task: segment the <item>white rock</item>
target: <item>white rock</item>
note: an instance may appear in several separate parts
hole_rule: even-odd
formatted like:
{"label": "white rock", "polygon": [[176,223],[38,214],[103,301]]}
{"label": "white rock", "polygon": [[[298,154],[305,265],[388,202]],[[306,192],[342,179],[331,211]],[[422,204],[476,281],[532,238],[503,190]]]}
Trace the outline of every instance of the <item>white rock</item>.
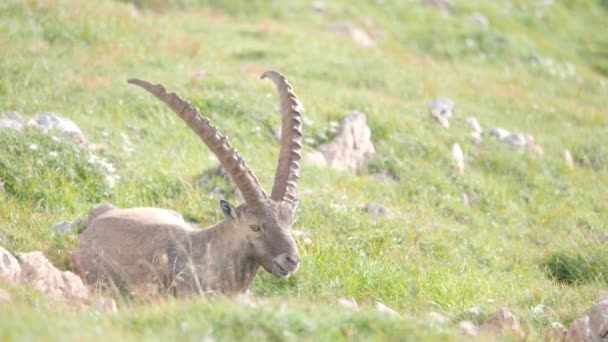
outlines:
{"label": "white rock", "polygon": [[480,331],[478,327],[472,322],[467,320],[459,322],[459,327],[464,335],[470,337],[475,337],[479,335]]}
{"label": "white rock", "polygon": [[380,302],[377,302],[375,306],[376,313],[377,312],[385,314],[392,316],[399,316],[399,313],[397,312],[393,309]]}
{"label": "white rock", "polygon": [[82,143],[87,142],[79,127],[74,122],[69,119],[61,117],[52,112],[42,112],[36,114],[33,118],[28,121],[27,125],[35,127],[47,132],[51,130],[56,130],[61,132],[68,137]]}
{"label": "white rock", "polygon": [[75,231],[75,227],[73,223],[69,221],[65,221],[57,223],[56,223],[50,226],[51,230],[57,233],[62,234],[70,234],[74,232]]}
{"label": "white rock", "polygon": [[28,253],[23,253],[19,255],[22,269],[21,276],[21,282],[30,283],[34,288],[51,297],[62,298],[69,300],[86,300],[89,296],[89,290],[78,276],[68,271],[63,272],[55,268],[41,252],[32,252]]}
{"label": "white rock", "polygon": [[591,336],[595,339],[599,340],[601,339],[608,340],[608,298],[604,298],[595,303],[591,308],[588,313],[590,330]]}
{"label": "white rock", "polygon": [[349,309],[356,311],[358,311],[358,305],[354,298],[350,297],[346,298],[338,298],[337,302],[342,306]]}
{"label": "white rock", "polygon": [[427,317],[431,320],[441,324],[444,324],[448,322],[449,320],[446,316],[442,314],[437,312],[432,311],[427,313]]}
{"label": "white rock", "polygon": [[9,293],[4,290],[5,289],[0,288],[0,305],[9,303],[13,300],[12,299]]}
{"label": "white rock", "polygon": [[564,159],[565,162],[568,168],[573,169],[574,167],[574,161],[572,156],[569,150],[567,149],[565,149],[563,153]]}
{"label": "white rock", "polygon": [[548,342],[563,342],[567,333],[567,331],[564,327],[564,326],[557,322],[553,322],[555,323],[552,323],[551,327],[547,332],[545,336],[545,341]]}
{"label": "white rock", "polygon": [[436,98],[429,103],[429,109],[431,114],[436,113],[436,115],[449,119],[453,117],[454,101],[449,98]]}
{"label": "white rock", "polygon": [[100,312],[107,312],[112,313],[117,312],[117,305],[114,299],[113,298],[105,297],[100,297],[95,300],[94,306],[95,310],[99,311]]}
{"label": "white rock", "polygon": [[591,336],[589,322],[589,318],[586,314],[585,316],[579,318],[572,322],[568,330],[564,341],[569,342],[573,342],[592,341]]}
{"label": "white rock", "polygon": [[464,205],[466,206],[470,206],[470,202],[468,194],[464,192],[461,193],[461,198]]}
{"label": "white rock", "polygon": [[481,126],[477,119],[474,117],[470,116],[468,117],[467,117],[466,121],[471,127],[473,131],[473,132],[477,132],[481,134],[483,131],[482,127]]}
{"label": "white rock", "polygon": [[517,319],[507,308],[498,308],[494,315],[483,325],[483,330],[495,335],[499,334],[502,331],[506,331],[520,338],[524,338],[525,334],[521,328]]}
{"label": "white rock", "polygon": [[24,130],[25,125],[25,121],[21,114],[13,111],[14,112],[5,112],[0,114],[0,129],[4,128],[16,130],[20,132]]}
{"label": "white rock", "polygon": [[330,30],[334,32],[340,33],[348,36],[359,46],[365,48],[369,48],[375,46],[375,41],[373,37],[365,30],[349,22],[338,22],[331,25]]}
{"label": "white rock", "polygon": [[486,16],[480,13],[476,12],[477,13],[473,13],[469,16],[472,21],[480,26],[480,27],[485,29],[489,27],[489,21]]}
{"label": "white rock", "polygon": [[355,111],[350,113],[340,121],[338,128],[334,137],[330,142],[319,146],[318,150],[323,154],[328,166],[341,170],[348,169],[355,171],[362,167],[365,163],[368,157],[375,153],[375,148],[371,138],[371,131],[366,122],[366,117],[364,113]]}
{"label": "white rock", "polygon": [[304,155],[304,161],[310,164],[318,166],[323,167],[327,166],[327,160],[326,162],[325,157],[322,152],[316,151],[312,151],[314,152],[306,152]]}
{"label": "white rock", "polygon": [[452,146],[452,157],[459,173],[462,174],[464,171],[465,164],[464,163],[464,153],[462,149],[458,143],[454,143]]}
{"label": "white rock", "polygon": [[386,207],[380,204],[370,202],[366,204],[365,209],[372,217],[376,218],[387,215],[389,211]]}
{"label": "white rock", "polygon": [[19,282],[21,272],[21,268],[17,260],[11,253],[4,249],[5,248],[0,247],[0,279],[7,281],[11,283],[15,283]]}

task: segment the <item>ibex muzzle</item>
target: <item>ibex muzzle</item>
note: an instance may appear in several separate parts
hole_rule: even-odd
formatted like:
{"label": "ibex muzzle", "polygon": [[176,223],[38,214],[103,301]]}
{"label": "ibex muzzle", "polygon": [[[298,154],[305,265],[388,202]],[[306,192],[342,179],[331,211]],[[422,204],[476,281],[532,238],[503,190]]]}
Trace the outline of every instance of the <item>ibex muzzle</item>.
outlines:
{"label": "ibex muzzle", "polygon": [[105,204],[91,210],[85,222],[86,228],[80,235],[80,242],[75,261],[84,279],[91,284],[108,284],[129,288],[155,284],[160,289],[170,289],[182,294],[215,291],[225,293],[235,293],[247,291],[260,265],[275,276],[286,277],[298,269],[300,262],[298,250],[290,231],[297,205],[296,193],[302,138],[302,126],[300,108],[297,98],[286,78],[278,72],[268,71],[261,76],[273,80],[280,95],[281,117],[281,145],[272,192],[268,197],[249,167],[224,136],[203,117],[197,109],[174,93],[167,93],[164,87],[132,78],[128,82],[142,87],[164,102],[185,121],[217,157],[243,195],[245,203],[237,208],[225,201],[220,202],[226,220],[206,229],[199,229],[184,221],[180,214],[166,209],[150,208],[121,209]]}

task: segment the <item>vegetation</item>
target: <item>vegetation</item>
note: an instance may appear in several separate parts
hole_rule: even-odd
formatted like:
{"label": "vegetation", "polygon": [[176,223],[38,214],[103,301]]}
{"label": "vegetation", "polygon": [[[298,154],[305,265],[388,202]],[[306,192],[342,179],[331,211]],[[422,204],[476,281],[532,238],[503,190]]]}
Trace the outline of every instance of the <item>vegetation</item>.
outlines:
{"label": "vegetation", "polygon": [[[125,83],[130,76],[161,82],[193,102],[226,133],[268,190],[273,176],[278,145],[269,129],[280,123],[273,84],[258,79],[267,68],[287,74],[305,108],[306,151],[325,140],[332,124],[353,109],[366,112],[378,153],[358,175],[303,164],[300,186],[301,200],[294,228],[310,236],[310,245],[297,238],[303,261],[299,273],[284,281],[260,271],[252,290],[261,302],[251,307],[225,298],[169,299],[147,302],[124,297],[117,314],[107,315],[50,303],[31,289],[4,286],[15,298],[13,305],[0,307],[0,340],[42,339],[203,339],[389,339],[461,339],[455,323],[466,318],[481,324],[498,307],[509,307],[536,339],[555,321],[568,325],[605,292],[608,276],[604,240],[608,222],[607,79],[608,53],[605,35],[600,34],[608,14],[605,0],[566,0],[543,6],[540,1],[457,1],[449,13],[411,1],[327,1],[323,12],[314,11],[309,1],[139,0],[135,1],[7,0],[0,2],[0,112],[14,110],[28,117],[39,111],[53,111],[76,122],[101,155],[115,163],[122,178],[110,189],[99,170],[87,162],[87,154],[74,146],[31,131],[22,134],[0,129],[0,245],[12,252],[42,250],[55,264],[70,269],[69,255],[78,242],[76,236],[58,236],[49,231],[50,224],[83,216],[94,205],[104,200],[119,206],[158,206],[177,210],[205,225],[222,218],[216,198],[208,192],[217,186],[234,197],[219,177],[200,187],[201,173],[218,165],[216,159],[173,113],[148,94]],[[487,137],[479,148],[470,142],[466,116],[476,116],[486,130],[496,126],[532,133],[545,150],[543,157],[520,153]],[[377,45],[367,50],[328,28],[341,20],[381,32]],[[448,96],[456,101],[456,115],[449,130],[442,129],[427,113],[427,103],[437,96]],[[464,148],[467,164],[464,175],[454,173],[449,152],[454,141]],[[369,201],[388,206],[393,215],[373,219],[362,208]],[[373,306],[378,300],[402,313],[400,319],[374,313]],[[363,309],[353,313],[336,305],[338,297],[354,297]],[[427,320],[427,311],[441,312],[452,321],[443,325]],[[572,151],[576,167],[570,171],[563,162],[563,149]],[[476,11],[486,16],[490,25],[485,29],[469,18]],[[370,174],[386,171],[395,181],[379,182]],[[132,141],[132,154],[124,149],[124,135]],[[461,193],[467,193],[471,206],[462,204]],[[530,310],[542,303],[544,310]]]}

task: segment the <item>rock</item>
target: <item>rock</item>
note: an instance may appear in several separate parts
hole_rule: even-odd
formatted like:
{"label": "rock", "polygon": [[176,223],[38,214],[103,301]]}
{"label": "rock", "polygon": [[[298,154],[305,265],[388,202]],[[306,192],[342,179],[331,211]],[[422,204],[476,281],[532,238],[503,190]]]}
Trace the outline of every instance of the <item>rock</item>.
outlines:
{"label": "rock", "polygon": [[308,152],[304,154],[304,160],[308,163],[316,166],[325,167],[327,166],[327,162],[325,158],[324,154],[318,151],[313,151],[315,152]]}
{"label": "rock", "polygon": [[536,144],[534,136],[528,134],[525,138],[526,138],[526,144],[528,148],[529,151],[533,154],[539,157],[544,155],[544,150],[540,145]]}
{"label": "rock", "polygon": [[11,253],[4,249],[5,248],[0,247],[0,279],[12,283],[16,283],[20,281],[21,268],[17,260]]}
{"label": "rock", "polygon": [[446,316],[442,314],[437,312],[432,311],[427,313],[427,317],[431,320],[440,324],[444,324],[448,322],[449,320]]}
{"label": "rock", "polygon": [[498,308],[494,315],[483,325],[483,330],[488,332],[494,335],[497,335],[503,331],[508,332],[519,338],[523,338],[525,334],[521,328],[517,319],[507,308]]}
{"label": "rock", "polygon": [[75,301],[86,300],[89,296],[89,292],[79,277],[71,272],[66,271],[62,272],[54,267],[41,252],[31,252],[18,255],[22,265],[21,282],[29,283],[35,288],[43,293],[52,297]]}
{"label": "rock", "polygon": [[472,13],[469,17],[471,20],[473,22],[480,26],[481,28],[486,29],[489,27],[489,22],[486,16],[480,13],[476,12],[477,13]]}
{"label": "rock", "polygon": [[461,195],[462,201],[465,206],[470,206],[470,200],[468,194],[464,192],[462,192]]}
{"label": "rock", "polygon": [[13,111],[11,112],[5,112],[0,114],[0,129],[4,128],[11,129],[21,132],[25,129],[25,121],[21,114],[17,112]]}
{"label": "rock", "polygon": [[479,335],[480,331],[478,327],[472,322],[467,320],[459,322],[459,327],[464,335],[470,337],[475,337]]}
{"label": "rock", "polygon": [[352,171],[356,171],[364,165],[368,157],[375,153],[375,148],[371,138],[371,131],[366,122],[366,117],[364,113],[355,111],[350,113],[340,121],[334,138],[329,142],[318,147],[318,149],[323,155],[328,166],[341,170],[348,169]]}
{"label": "rock", "polygon": [[372,217],[376,218],[387,215],[389,211],[386,207],[380,204],[370,202],[365,205],[365,209]]}
{"label": "rock", "polygon": [[523,147],[527,145],[527,140],[525,136],[521,133],[512,133],[504,129],[500,128],[494,128],[490,131],[490,135],[495,136],[499,141],[510,145],[516,147]]}
{"label": "rock", "polygon": [[359,46],[363,48],[369,48],[375,46],[375,41],[373,37],[365,30],[349,22],[338,22],[331,25],[330,30],[334,32],[343,34],[348,36]]}
{"label": "rock", "polygon": [[376,312],[382,313],[385,314],[396,317],[400,314],[391,308],[380,302],[377,302],[375,308]]}
{"label": "rock", "polygon": [[545,341],[548,342],[560,342],[564,341],[567,331],[564,327],[564,326],[557,322],[553,322],[552,325],[551,329],[546,333],[545,337]]}
{"label": "rock", "polygon": [[61,234],[70,234],[75,232],[75,226],[72,222],[68,221],[65,221],[57,223],[51,225],[50,229],[55,232]]}
{"label": "rock", "polygon": [[589,317],[586,315],[579,318],[572,322],[568,330],[564,341],[569,342],[573,342],[592,341],[590,331],[589,321]]}
{"label": "rock", "polygon": [[595,303],[588,312],[590,332],[592,337],[597,340],[604,339],[608,339],[608,298],[604,298]]}
{"label": "rock", "polygon": [[483,130],[480,124],[476,118],[471,116],[467,117],[466,121],[471,127],[473,132],[476,132],[480,134],[484,131]]}
{"label": "rock", "polygon": [[35,127],[47,132],[51,130],[55,130],[61,132],[66,136],[80,143],[86,143],[86,139],[77,125],[69,119],[61,117],[51,112],[42,112],[36,114],[33,118],[28,121],[27,125]]}
{"label": "rock", "polygon": [[563,153],[565,163],[568,168],[573,169],[574,167],[574,161],[572,156],[569,150],[567,149],[565,149]]}
{"label": "rock", "polygon": [[454,143],[452,146],[452,157],[454,161],[457,170],[458,170],[459,174],[463,174],[464,170],[464,154],[462,149],[458,143]]}
{"label": "rock", "polygon": [[439,115],[448,119],[453,118],[454,101],[449,98],[436,98],[429,103],[429,109],[431,113],[435,112]]}
{"label": "rock", "polygon": [[437,98],[429,103],[429,107],[430,115],[436,119],[441,123],[444,128],[449,128],[449,120],[453,115],[453,111],[454,103],[452,99],[446,98]]}
{"label": "rock", "polygon": [[0,288],[0,305],[9,303],[13,300],[12,299],[9,293],[4,290],[5,289]]}
{"label": "rock", "polygon": [[428,6],[432,7],[438,10],[445,11],[449,11],[453,6],[452,0],[424,0],[423,3]]}
{"label": "rock", "polygon": [[350,297],[346,298],[338,298],[337,302],[342,306],[349,309],[356,311],[358,311],[358,305],[354,298]]}
{"label": "rock", "polygon": [[117,312],[117,305],[114,299],[113,298],[105,297],[100,297],[95,300],[94,307],[96,311],[107,313],[112,313]]}
{"label": "rock", "polygon": [[325,3],[322,1],[312,1],[311,4],[312,9],[316,12],[321,13],[323,13],[325,10]]}

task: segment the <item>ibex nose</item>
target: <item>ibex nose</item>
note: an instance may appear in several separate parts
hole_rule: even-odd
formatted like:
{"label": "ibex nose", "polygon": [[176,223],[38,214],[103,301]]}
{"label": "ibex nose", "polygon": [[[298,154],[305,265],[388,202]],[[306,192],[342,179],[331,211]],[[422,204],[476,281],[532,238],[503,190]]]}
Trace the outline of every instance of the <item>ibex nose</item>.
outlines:
{"label": "ibex nose", "polygon": [[296,267],[298,266],[300,262],[300,258],[299,255],[295,255],[294,254],[290,255],[287,255],[286,258],[287,262],[288,262],[294,266]]}

